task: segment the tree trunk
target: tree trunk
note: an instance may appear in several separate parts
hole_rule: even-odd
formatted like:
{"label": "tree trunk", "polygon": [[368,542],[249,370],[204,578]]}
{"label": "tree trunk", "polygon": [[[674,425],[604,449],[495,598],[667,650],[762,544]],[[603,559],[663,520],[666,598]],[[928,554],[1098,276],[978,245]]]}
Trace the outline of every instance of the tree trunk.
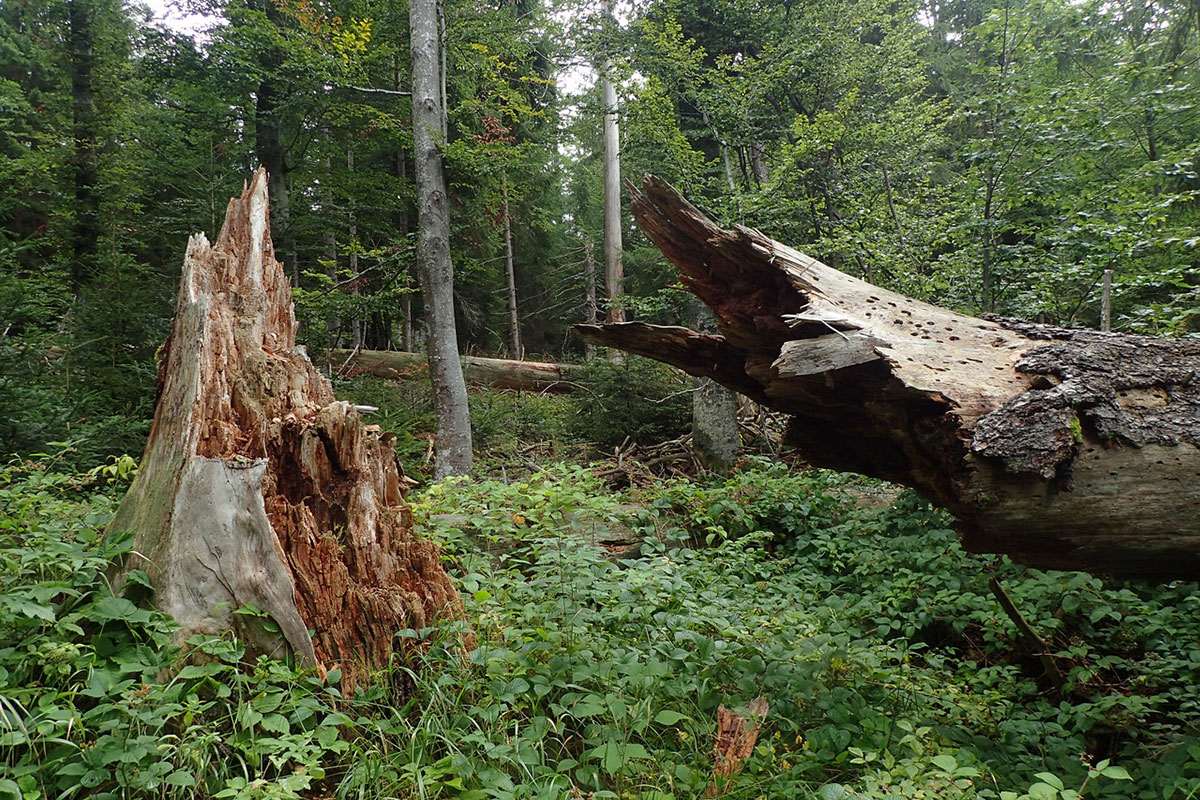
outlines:
{"label": "tree trunk", "polygon": [[[596,290],[596,269],[592,239],[585,233],[581,238],[584,252],[584,275],[585,303],[584,307],[585,323],[594,325],[598,320],[598,308]],[[585,340],[585,359],[589,360],[595,356],[595,348],[590,340]]]}
{"label": "tree trunk", "polygon": [[98,181],[98,135],[93,83],[95,59],[94,52],[94,0],[69,0],[67,5],[73,123],[73,143],[74,221],[71,235],[72,259],[70,274],[72,291],[78,295],[84,284],[93,277],[97,269],[96,258],[100,224],[96,185]]}
{"label": "tree trunk", "polygon": [[[603,184],[604,228],[603,245],[605,261],[605,280],[608,300],[607,321],[611,323],[620,323],[626,319],[622,305],[623,282],[621,208],[621,187],[619,114],[617,96],[611,79],[612,65],[610,61],[605,64],[601,78],[604,121],[603,126]],[[613,17],[612,0],[606,0],[606,13],[611,21]],[[619,358],[619,353],[614,353],[615,358]]]}
{"label": "tree trunk", "polygon": [[687,286],[715,311],[720,335],[642,324],[580,326],[594,340],[675,364],[694,375],[713,378],[763,404],[792,415],[786,440],[814,465],[859,472],[912,486],[953,513],[968,550],[1005,554],[1035,566],[1136,576],[1200,578],[1200,342],[1062,329],[1008,321],[971,318],[904,297],[846,275],[746,227],[721,230],[662,181],[650,177],[632,205],[642,227],[680,271]]}
{"label": "tree trunk", "polygon": [[[412,290],[412,277],[411,270],[407,270],[404,278],[406,291],[401,297],[401,312],[404,318],[402,334],[402,347],[409,352],[414,349],[414,333],[411,288]],[[402,242],[406,245],[410,229],[410,218],[408,204],[406,200],[397,205],[397,228]],[[398,146],[394,152],[394,174],[402,185],[408,179],[405,148]],[[393,55],[393,87],[397,92],[402,89],[399,56]]]}
{"label": "tree trunk", "polygon": [[439,79],[439,41],[437,0],[413,0],[410,5],[413,94],[413,130],[418,209],[418,236],[416,256],[422,278],[430,372],[437,418],[435,473],[437,477],[469,473],[472,463],[472,448],[467,392],[459,357],[454,309],[453,269],[449,249],[449,224],[447,190],[439,146],[443,115]]}
{"label": "tree trunk", "polygon": [[[333,190],[332,158],[327,154],[323,156],[322,163],[324,176],[320,186],[321,215],[327,219],[334,218],[335,200]],[[326,273],[332,284],[338,284],[338,270],[337,266],[338,254],[336,230],[335,225],[326,225],[324,235],[324,256],[328,265]],[[336,314],[327,319],[327,331],[331,348],[339,345],[341,323],[340,319]],[[329,132],[325,130],[323,135],[328,136]]]}
{"label": "tree trunk", "polygon": [[[259,54],[259,65],[264,75],[256,88],[254,125],[255,129],[255,155],[260,166],[265,168],[269,177],[269,189],[274,227],[281,242],[283,258],[294,285],[299,285],[299,272],[294,235],[290,219],[290,197],[289,174],[283,141],[279,91],[275,74],[282,64],[282,54],[272,45]],[[250,6],[264,11],[268,20],[275,25],[281,24],[280,13],[272,0],[250,0]]]}
{"label": "tree trunk", "polygon": [[523,359],[524,354],[520,330],[520,322],[514,264],[514,253],[513,248],[507,184],[507,178],[505,178],[503,194],[502,209],[504,228],[505,250],[509,318],[509,343],[512,356],[518,361]]}
{"label": "tree trunk", "polygon": [[[740,441],[737,416],[737,395],[709,377],[697,377],[692,406],[693,414],[693,443],[702,461],[709,468],[723,473],[734,466],[740,450]],[[702,304],[698,304],[697,315],[697,328],[702,332],[715,331],[715,320],[710,309]]]}
{"label": "tree trunk", "polygon": [[[353,280],[349,287],[349,293],[354,296],[358,296],[361,292],[361,287],[358,280],[359,272],[359,243],[357,237],[357,221],[355,204],[353,193],[349,193],[348,206],[349,272]],[[351,347],[356,350],[364,345],[364,334],[365,322],[357,308],[352,311],[351,320]],[[353,178],[354,170],[354,157],[352,145],[348,145],[346,151],[346,165],[348,174]]]}
{"label": "tree trunk", "polygon": [[[572,382],[578,375],[580,365],[557,363],[502,359],[473,356],[460,356],[465,378],[470,384],[506,389],[546,392],[570,392],[578,388],[578,384]],[[336,350],[330,355],[335,364],[348,363],[353,373],[366,374],[389,379],[415,379],[426,376],[428,365],[424,356],[411,352],[364,350],[357,351]]]}
{"label": "tree trunk", "polygon": [[[233,629],[259,652],[291,654],[320,670],[339,666],[351,688],[390,659],[396,629],[425,627],[438,615],[458,613],[457,593],[440,565],[437,546],[414,538],[390,438],[363,424],[351,405],[335,400],[330,386],[295,342],[296,325],[288,280],[275,256],[269,230],[267,176],[261,169],[240,198],[232,200],[215,246],[199,233],[188,242],[173,326],[159,363],[158,405],[139,473],[109,528],[134,533],[134,548],[127,567],[146,570],[154,587],[156,603],[181,625],[180,637]],[[279,632],[269,632],[255,616],[235,613],[250,605],[273,619]]]}
{"label": "tree trunk", "polygon": [[765,145],[758,141],[752,141],[749,147],[749,154],[752,171],[756,184],[760,187],[766,184],[769,180],[769,169],[766,160]]}

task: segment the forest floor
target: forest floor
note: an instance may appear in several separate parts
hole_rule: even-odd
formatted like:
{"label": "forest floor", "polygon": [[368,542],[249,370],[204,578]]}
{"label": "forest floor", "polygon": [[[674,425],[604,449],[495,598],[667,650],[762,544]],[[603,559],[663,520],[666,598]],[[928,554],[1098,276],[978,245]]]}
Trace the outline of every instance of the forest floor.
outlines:
{"label": "forest floor", "polygon": [[[401,454],[420,483],[410,496],[420,533],[437,539],[465,602],[465,619],[429,629],[400,631],[410,654],[352,700],[341,695],[336,672],[324,680],[264,657],[246,669],[241,644],[228,638],[195,638],[185,659],[170,645],[172,622],[110,591],[103,572],[129,545],[99,535],[129,477],[129,461],[81,475],[54,455],[12,463],[0,476],[0,798],[642,798],[1099,798],[1187,798],[1200,796],[1200,597],[1196,584],[1153,586],[1027,569],[962,552],[944,516],[912,494],[857,477],[787,466],[753,455],[731,476],[655,476],[652,470],[615,473],[610,462],[587,463],[577,439],[544,437],[531,464],[511,456],[535,446],[529,432],[566,431],[578,415],[568,399],[486,393],[473,396],[483,477],[425,482],[419,401],[405,388],[358,382],[343,391],[379,406],[381,425],[407,426]],[[1036,653],[1030,653],[987,586],[994,574],[1050,649],[1065,681],[1051,681]],[[758,734],[715,775],[718,721],[736,718]],[[475,645],[464,653],[462,633],[469,628]]]}

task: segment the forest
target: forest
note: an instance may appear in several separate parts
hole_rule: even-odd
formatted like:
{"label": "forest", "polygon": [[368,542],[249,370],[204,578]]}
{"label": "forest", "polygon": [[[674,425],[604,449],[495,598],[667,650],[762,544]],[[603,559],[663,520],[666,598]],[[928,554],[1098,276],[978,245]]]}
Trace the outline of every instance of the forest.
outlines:
{"label": "forest", "polygon": [[0,800],[391,800],[427,799],[1200,800],[1200,0],[0,0]]}

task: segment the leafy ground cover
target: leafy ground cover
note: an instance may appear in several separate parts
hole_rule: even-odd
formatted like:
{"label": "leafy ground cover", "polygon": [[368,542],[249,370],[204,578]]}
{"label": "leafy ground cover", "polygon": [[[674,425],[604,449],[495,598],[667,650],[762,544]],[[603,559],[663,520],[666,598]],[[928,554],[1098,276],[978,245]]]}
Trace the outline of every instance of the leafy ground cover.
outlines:
{"label": "leafy ground cover", "polygon": [[[1033,571],[964,554],[940,514],[907,493],[890,505],[862,501],[874,485],[827,472],[793,473],[759,462],[724,480],[663,482],[622,494],[611,492],[582,466],[554,466],[523,481],[459,480],[431,485],[414,498],[418,521],[441,542],[467,603],[466,620],[397,635],[425,645],[351,700],[339,691],[336,672],[322,680],[277,660],[249,659],[237,640],[199,637],[176,649],[170,620],[131,601],[144,586],[113,594],[104,571],[129,543],[99,534],[130,465],[80,475],[57,472],[52,461],[10,465],[0,481],[0,797],[34,798],[693,798],[711,791],[716,708],[764,698],[770,706],[756,748],[722,796],[744,798],[1187,798],[1200,796],[1200,596],[1195,585],[1108,584],[1080,574]],[[1050,684],[987,588],[995,573],[1033,626],[1053,645],[1066,683]],[[619,558],[596,542],[618,525],[643,537],[637,552]],[[466,626],[474,632],[474,648],[459,646]]]}

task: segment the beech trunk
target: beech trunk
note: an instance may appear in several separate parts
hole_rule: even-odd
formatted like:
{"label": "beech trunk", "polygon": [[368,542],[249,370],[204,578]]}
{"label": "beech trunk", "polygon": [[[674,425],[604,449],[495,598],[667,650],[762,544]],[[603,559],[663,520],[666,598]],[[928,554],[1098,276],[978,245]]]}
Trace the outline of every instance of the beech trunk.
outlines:
{"label": "beech trunk", "polygon": [[418,217],[416,259],[420,270],[430,374],[437,417],[435,471],[437,478],[469,473],[472,465],[472,443],[467,392],[459,357],[454,304],[454,277],[449,243],[450,227],[447,190],[441,148],[446,140],[443,78],[445,73],[442,20],[437,0],[411,0],[410,9],[414,162]]}
{"label": "beech trunk", "polygon": [[[458,595],[440,564],[437,546],[412,537],[412,523],[390,438],[362,421],[351,405],[335,400],[329,382],[317,372],[296,340],[291,288],[269,237],[268,175],[261,169],[241,197],[230,201],[223,229],[214,245],[198,233],[188,243],[171,334],[160,356],[157,408],[138,476],[110,526],[136,535],[129,567],[148,572],[158,605],[180,623],[182,639],[195,632],[235,631],[261,652],[292,655],[323,670],[338,666],[350,688],[390,660],[396,630],[426,626],[440,615],[459,613]],[[251,605],[273,618],[280,632],[272,633],[254,617],[234,612]]]}
{"label": "beech trunk", "polygon": [[843,274],[746,226],[723,230],[661,180],[649,177],[631,205],[642,228],[678,268],[686,285],[715,312],[719,334],[635,323],[579,327],[595,342],[666,361],[696,376],[707,376],[791,417],[786,440],[814,465],[863,473],[914,487],[953,513],[966,548],[978,552],[1003,553],[1029,565],[1131,576],[1200,578],[1200,341],[1163,339],[968,317],[918,301]]}

